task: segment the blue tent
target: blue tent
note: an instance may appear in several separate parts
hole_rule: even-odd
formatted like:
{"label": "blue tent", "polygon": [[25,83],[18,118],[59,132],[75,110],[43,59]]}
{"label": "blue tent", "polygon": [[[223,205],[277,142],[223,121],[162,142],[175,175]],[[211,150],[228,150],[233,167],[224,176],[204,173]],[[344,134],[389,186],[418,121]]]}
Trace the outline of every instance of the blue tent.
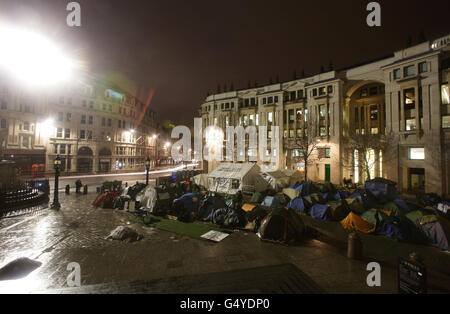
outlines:
{"label": "blue tent", "polygon": [[291,201],[287,206],[290,208],[296,210],[294,211],[298,211],[305,212],[306,210],[305,205],[303,199],[300,197],[298,197]]}
{"label": "blue tent", "polygon": [[[192,193],[187,193],[189,194],[185,194],[179,198],[174,200],[173,203],[181,201],[184,205],[185,208],[192,212],[197,210],[200,203],[201,197],[200,195],[196,195]],[[195,202],[194,200],[195,198]]]}
{"label": "blue tent", "polygon": [[318,220],[328,221],[332,221],[333,219],[332,213],[331,209],[329,205],[318,204],[314,204],[316,205],[313,205],[310,211],[310,215],[314,218]]}
{"label": "blue tent", "polygon": [[422,244],[426,244],[430,241],[425,237],[425,234],[420,231],[412,221],[405,217],[389,217],[382,221],[379,228],[377,227],[377,234],[381,234],[391,238],[397,239],[401,241],[412,243]]}
{"label": "blue tent", "polygon": [[277,208],[281,207],[281,205],[278,199],[278,198],[271,196],[266,196],[264,200],[261,204],[261,205],[266,207]]}
{"label": "blue tent", "polygon": [[394,202],[394,203],[406,213],[412,212],[411,211],[411,210],[408,205],[405,201],[399,198],[396,199],[392,201]]}
{"label": "blue tent", "polygon": [[382,203],[383,204],[387,202],[392,201],[397,198],[397,192],[396,187],[394,182],[384,179],[380,178],[376,178],[365,183],[365,188],[371,192],[376,199],[378,203]]}

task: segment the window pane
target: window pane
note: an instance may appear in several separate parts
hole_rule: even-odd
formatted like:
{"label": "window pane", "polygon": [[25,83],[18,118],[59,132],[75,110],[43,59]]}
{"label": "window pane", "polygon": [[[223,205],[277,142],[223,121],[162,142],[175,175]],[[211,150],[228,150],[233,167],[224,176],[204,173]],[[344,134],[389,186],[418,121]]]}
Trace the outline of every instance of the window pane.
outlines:
{"label": "window pane", "polygon": [[423,147],[421,148],[409,148],[409,158],[412,160],[424,160],[425,158],[424,148]]}
{"label": "window pane", "polygon": [[450,104],[449,89],[449,84],[443,84],[441,87],[441,92],[442,104]]}

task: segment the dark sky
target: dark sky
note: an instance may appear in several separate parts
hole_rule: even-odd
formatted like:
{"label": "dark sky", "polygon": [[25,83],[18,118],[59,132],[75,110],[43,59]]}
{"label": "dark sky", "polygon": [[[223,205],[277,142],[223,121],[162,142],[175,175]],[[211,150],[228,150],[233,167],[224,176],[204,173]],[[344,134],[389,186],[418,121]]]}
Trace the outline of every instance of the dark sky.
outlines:
{"label": "dark sky", "polygon": [[290,80],[295,69],[299,75],[303,68],[308,75],[317,73],[323,64],[326,68],[331,59],[336,69],[385,55],[405,46],[409,34],[415,43],[422,29],[429,40],[450,33],[450,0],[409,1],[403,0],[378,1],[382,9],[382,27],[371,28],[366,25],[366,6],[369,0],[295,1],[275,0],[271,1],[233,0],[79,0],[82,11],[82,27],[69,29],[66,24],[66,6],[69,0],[0,0],[0,19],[19,25],[30,26],[57,41],[82,60],[95,72],[118,72],[124,74],[146,89],[154,89],[155,93],[151,107],[159,113],[162,119],[170,119],[178,123],[193,124],[193,118],[208,91],[215,92],[218,84],[233,84],[235,88],[246,88],[250,79],[253,84],[256,80],[260,86],[279,75],[280,80]]}

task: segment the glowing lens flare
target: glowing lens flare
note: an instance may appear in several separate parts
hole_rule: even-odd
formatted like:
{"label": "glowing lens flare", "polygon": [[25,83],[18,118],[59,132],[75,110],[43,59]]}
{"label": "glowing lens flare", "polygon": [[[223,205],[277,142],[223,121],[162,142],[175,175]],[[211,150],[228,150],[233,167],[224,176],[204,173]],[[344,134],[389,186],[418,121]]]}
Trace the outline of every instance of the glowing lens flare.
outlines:
{"label": "glowing lens flare", "polygon": [[74,67],[74,62],[63,55],[59,49],[52,43],[41,35],[25,30],[6,27],[0,25],[0,37],[2,41],[2,47],[0,50],[0,67],[4,68],[19,79],[24,82],[31,85],[52,85],[59,82],[67,80],[70,76]]}

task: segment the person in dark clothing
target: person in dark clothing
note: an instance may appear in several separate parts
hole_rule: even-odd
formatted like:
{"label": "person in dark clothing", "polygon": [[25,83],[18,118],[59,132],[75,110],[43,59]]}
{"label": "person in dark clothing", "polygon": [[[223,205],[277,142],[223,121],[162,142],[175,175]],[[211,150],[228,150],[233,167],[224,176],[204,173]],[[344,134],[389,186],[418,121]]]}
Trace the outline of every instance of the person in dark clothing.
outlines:
{"label": "person in dark clothing", "polygon": [[79,194],[81,193],[81,189],[83,185],[82,184],[81,180],[78,179],[75,183],[76,189],[76,193]]}

